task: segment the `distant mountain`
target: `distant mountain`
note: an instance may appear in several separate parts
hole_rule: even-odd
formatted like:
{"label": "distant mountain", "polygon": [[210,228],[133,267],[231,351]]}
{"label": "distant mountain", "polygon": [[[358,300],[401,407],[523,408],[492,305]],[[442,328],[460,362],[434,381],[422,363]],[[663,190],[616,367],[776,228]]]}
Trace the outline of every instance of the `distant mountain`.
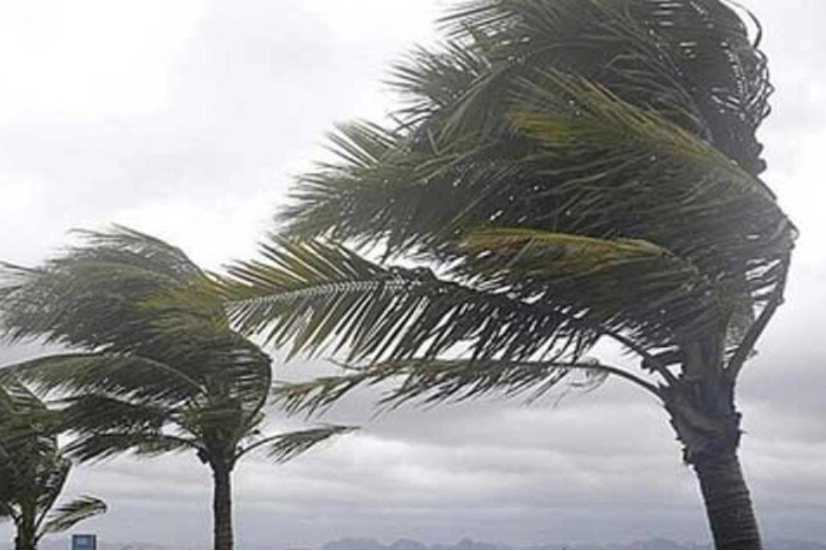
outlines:
{"label": "distant mountain", "polygon": [[397,540],[391,544],[387,549],[398,550],[426,550],[427,546],[420,542],[414,540],[406,539],[402,538]]}
{"label": "distant mountain", "polygon": [[[424,550],[471,550],[518,549],[523,547],[507,544],[480,542],[465,538],[454,544],[426,544],[416,540],[406,539],[398,539],[389,545],[370,538],[346,538],[324,544],[320,549],[329,550],[409,550],[413,551]],[[640,540],[627,543],[552,543],[530,547],[535,550],[589,549],[600,550],[620,549],[637,550],[697,550],[714,549],[710,543],[680,542],[663,538],[653,538],[646,540]],[[772,539],[764,541],[764,549],[785,550],[819,550],[826,549],[826,543],[818,541],[795,539]]]}
{"label": "distant mountain", "polygon": [[[393,547],[388,546],[373,539],[361,538],[346,538],[329,542],[323,545],[321,549],[328,550],[352,550],[356,549],[371,550],[378,550],[393,549]],[[397,540],[397,542],[409,542],[414,545],[423,545],[418,542],[410,540]],[[407,547],[404,549],[428,549],[425,547]]]}
{"label": "distant mountain", "polygon": [[508,549],[510,548],[497,543],[479,542],[465,538],[454,544],[438,544],[428,545],[415,540],[405,539],[399,539],[387,545],[371,538],[345,538],[324,544],[321,549],[328,550],[352,550],[356,549],[371,550],[483,550]]}

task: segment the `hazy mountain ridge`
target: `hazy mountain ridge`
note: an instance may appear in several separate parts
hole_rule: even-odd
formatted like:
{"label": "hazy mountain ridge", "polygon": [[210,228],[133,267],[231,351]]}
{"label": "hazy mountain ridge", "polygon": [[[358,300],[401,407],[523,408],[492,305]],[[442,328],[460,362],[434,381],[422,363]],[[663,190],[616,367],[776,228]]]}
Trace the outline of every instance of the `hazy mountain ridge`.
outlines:
{"label": "hazy mountain ridge", "polygon": [[[525,547],[504,543],[483,542],[465,538],[453,544],[428,544],[415,540],[403,538],[388,544],[383,543],[375,539],[357,537],[359,538],[345,538],[325,543],[321,548],[325,550],[352,550],[356,549],[373,550],[458,550],[526,549]],[[613,542],[606,543],[582,542],[572,543],[562,542],[543,544],[527,547],[527,549],[541,550],[564,549],[583,549],[606,550],[612,549],[651,550],[713,549],[712,543],[681,542],[665,538],[652,538],[652,539],[621,543]],[[820,541],[784,538],[765,540],[764,549],[787,550],[807,550],[826,549],[826,543]]]}

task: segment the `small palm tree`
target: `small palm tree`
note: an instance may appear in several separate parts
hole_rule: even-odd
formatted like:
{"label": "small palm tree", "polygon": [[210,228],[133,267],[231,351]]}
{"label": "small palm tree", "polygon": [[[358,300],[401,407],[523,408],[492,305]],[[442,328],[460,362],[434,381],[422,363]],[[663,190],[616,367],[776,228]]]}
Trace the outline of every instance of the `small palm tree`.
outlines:
{"label": "small palm tree", "polygon": [[0,519],[9,518],[14,522],[16,530],[15,549],[36,549],[39,541],[44,535],[66,531],[83,520],[106,512],[106,504],[98,498],[83,496],[57,508],[53,508],[64,486],[71,468],[71,461],[63,456],[58,446],[57,435],[59,420],[57,412],[46,409],[46,405],[21,384],[11,381],[0,387]]}
{"label": "small palm tree", "polygon": [[[357,385],[403,377],[384,402],[393,405],[410,400],[466,399],[491,391],[540,393],[581,373],[592,384],[612,375],[637,385],[661,402],[683,447],[683,458],[697,473],[717,547],[760,547],[758,527],[737,454],[741,431],[733,391],[745,363],[782,300],[796,230],[759,176],[765,167],[755,132],[768,113],[769,84],[765,58],[737,13],[721,0],[471,0],[445,18],[450,40],[440,50],[418,50],[396,70],[396,83],[407,102],[392,128],[366,123],[344,124],[333,138],[340,159],[299,180],[292,205],[281,213],[284,236],[266,244],[263,261],[238,263],[231,271],[232,316],[239,329],[282,345],[292,341],[296,350],[345,352],[351,368],[346,374],[282,387],[279,395],[290,411],[324,408]],[[590,350],[601,339],[612,339],[640,360],[635,367],[615,367],[589,357]],[[370,261],[335,241],[383,254],[381,262]]]}
{"label": "small palm tree", "polygon": [[[250,341],[230,329],[220,298],[202,283],[211,279],[181,251],[153,237],[124,228],[102,233],[82,232],[84,243],[34,269],[5,265],[5,285],[0,292],[0,328],[11,339],[40,338],[78,351],[39,358],[8,368],[7,372],[32,383],[42,392],[60,391],[65,406],[62,411],[65,428],[78,436],[67,447],[68,454],[82,461],[102,459],[127,451],[144,456],[191,451],[212,470],[213,478],[214,548],[227,549],[233,546],[231,474],[239,460],[253,451],[265,450],[274,461],[284,462],[332,436],[351,428],[331,425],[267,436],[260,433],[273,376],[270,358]],[[185,290],[191,287],[201,289],[197,296]]]}

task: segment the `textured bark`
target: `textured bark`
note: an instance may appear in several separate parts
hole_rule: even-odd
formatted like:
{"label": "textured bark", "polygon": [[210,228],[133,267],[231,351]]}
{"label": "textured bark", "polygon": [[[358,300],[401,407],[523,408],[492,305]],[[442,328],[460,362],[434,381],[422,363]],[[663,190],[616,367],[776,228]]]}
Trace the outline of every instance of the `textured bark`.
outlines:
{"label": "textured bark", "polygon": [[231,473],[231,469],[223,465],[213,465],[213,472],[214,483],[213,506],[214,549],[233,549],[232,504]]}
{"label": "textured bark", "polygon": [[683,447],[684,462],[693,467],[698,477],[715,545],[719,549],[761,549],[761,544],[758,527],[748,489],[744,480],[737,455],[741,434],[740,425],[741,417],[734,404],[734,381],[722,368],[721,348],[713,341],[687,348],[681,378],[665,390],[665,406],[671,415],[671,423]]}
{"label": "textured bark", "polygon": [[716,549],[762,549],[760,535],[749,492],[743,477],[739,461],[735,451],[720,457],[710,457],[697,460],[693,466],[698,476]]}

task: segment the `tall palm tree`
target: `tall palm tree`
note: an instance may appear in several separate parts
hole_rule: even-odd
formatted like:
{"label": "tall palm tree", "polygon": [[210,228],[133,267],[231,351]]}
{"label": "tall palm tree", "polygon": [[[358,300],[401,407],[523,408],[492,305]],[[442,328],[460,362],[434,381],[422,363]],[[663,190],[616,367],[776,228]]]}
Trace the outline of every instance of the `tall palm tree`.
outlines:
{"label": "tall palm tree", "polygon": [[0,387],[0,520],[10,518],[16,527],[15,549],[36,549],[39,541],[45,534],[62,532],[88,518],[106,512],[106,504],[98,498],[83,496],[55,509],[54,506],[67,480],[72,464],[60,451],[58,444],[59,419],[56,412],[47,409],[44,403],[24,386],[13,380]]}
{"label": "tall palm tree", "polygon": [[[291,205],[280,213],[283,234],[264,246],[264,260],[237,263],[227,286],[233,320],[241,331],[302,350],[344,355],[351,369],[342,375],[281,387],[280,398],[290,411],[322,409],[356,386],[400,376],[400,384],[383,399],[390,406],[410,400],[467,399],[493,390],[539,393],[580,373],[592,384],[612,375],[639,386],[662,403],[683,446],[683,457],[698,476],[715,542],[719,548],[760,547],[759,531],[737,454],[741,431],[734,396],[736,382],[757,341],[781,302],[796,231],[759,175],[765,167],[754,132],[770,110],[766,59],[736,10],[719,0],[475,0],[463,3],[444,19],[449,40],[437,50],[419,49],[395,70],[395,83],[406,101],[391,128],[364,122],[342,125],[332,139],[340,158],[299,179]],[[587,356],[596,342],[610,338],[640,359],[636,368],[612,366]]]}
{"label": "tall palm tree", "polygon": [[68,454],[82,461],[102,459],[128,451],[146,457],[172,452],[192,452],[213,471],[214,544],[216,549],[233,548],[231,475],[240,458],[261,449],[277,462],[285,462],[329,437],[351,429],[332,425],[267,436],[261,433],[273,375],[270,358],[249,340],[230,329],[219,295],[202,291],[192,300],[179,300],[188,287],[208,288],[200,283],[211,278],[180,250],[158,239],[121,227],[105,233],[82,232],[84,242],[35,269],[5,265],[0,300],[0,329],[11,339],[39,338],[75,351],[43,357],[7,368],[5,372],[35,384],[39,392],[60,392],[65,406],[62,410],[65,428],[78,435],[67,447]]}

